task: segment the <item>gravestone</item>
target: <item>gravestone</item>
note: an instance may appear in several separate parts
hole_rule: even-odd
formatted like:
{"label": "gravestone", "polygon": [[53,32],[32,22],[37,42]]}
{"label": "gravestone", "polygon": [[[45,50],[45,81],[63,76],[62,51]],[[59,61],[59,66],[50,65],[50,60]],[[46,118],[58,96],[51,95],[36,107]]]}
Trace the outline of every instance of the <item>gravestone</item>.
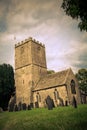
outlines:
{"label": "gravestone", "polygon": [[30,103],[30,107],[33,108],[34,108],[34,107],[33,103]]}
{"label": "gravestone", "polygon": [[11,112],[14,110],[14,106],[16,102],[16,96],[14,95],[12,95],[9,102],[8,107],[8,111]]}
{"label": "gravestone", "polygon": [[77,103],[75,97],[73,95],[73,99],[72,104],[74,108],[77,108]]}
{"label": "gravestone", "polygon": [[38,102],[35,102],[35,108],[39,108],[39,106]]}
{"label": "gravestone", "polygon": [[30,110],[31,110],[31,105],[28,105],[27,109]]}
{"label": "gravestone", "polygon": [[48,110],[52,110],[54,106],[54,105],[53,101],[49,95],[48,95],[46,99],[46,103],[48,107]]}
{"label": "gravestone", "polygon": [[19,102],[18,107],[18,111],[22,110],[22,104],[23,103]]}
{"label": "gravestone", "polygon": [[26,103],[23,103],[22,105],[22,109],[25,110],[27,109]]}
{"label": "gravestone", "polygon": [[65,104],[65,106],[68,106],[68,101],[66,99]]}
{"label": "gravestone", "polygon": [[14,111],[18,111],[18,108],[17,104],[15,104],[14,109]]}

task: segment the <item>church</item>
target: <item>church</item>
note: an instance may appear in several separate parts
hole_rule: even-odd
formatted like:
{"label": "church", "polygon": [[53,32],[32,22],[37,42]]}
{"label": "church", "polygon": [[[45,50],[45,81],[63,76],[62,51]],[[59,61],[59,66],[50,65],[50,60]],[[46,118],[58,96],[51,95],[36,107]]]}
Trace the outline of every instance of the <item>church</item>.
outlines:
{"label": "church", "polygon": [[75,98],[78,104],[81,102],[80,98],[80,94],[79,89],[78,82],[71,68],[61,71],[50,74],[47,73],[46,56],[45,51],[45,45],[36,40],[31,37],[28,39],[26,39],[17,44],[15,44],[15,77],[16,95],[16,104],[23,103],[21,104],[25,103],[27,106],[29,105],[34,108],[45,107],[47,106],[46,101],[46,100],[49,96],[52,100],[55,107],[68,104],[69,105],[73,104],[72,103],[73,97]]}

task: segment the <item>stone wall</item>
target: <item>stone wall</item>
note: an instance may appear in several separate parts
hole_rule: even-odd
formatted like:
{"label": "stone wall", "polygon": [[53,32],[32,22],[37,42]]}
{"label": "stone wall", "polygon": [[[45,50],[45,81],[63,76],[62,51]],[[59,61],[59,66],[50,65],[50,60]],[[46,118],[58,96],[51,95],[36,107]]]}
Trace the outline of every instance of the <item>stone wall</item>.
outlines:
{"label": "stone wall", "polygon": [[25,103],[29,104],[30,100],[30,89],[31,89],[29,85],[29,82],[32,81],[32,75],[31,70],[32,72],[31,66],[30,64],[30,66],[24,67],[20,69],[16,70],[15,75],[15,80],[16,88],[16,92],[17,103],[18,105],[18,102],[22,101],[20,102]]}
{"label": "stone wall", "polygon": [[[66,86],[61,86],[59,87],[58,87],[54,88],[56,87],[53,88],[42,90],[35,92],[34,93],[34,98],[33,96],[34,100],[34,105],[36,101],[37,103],[37,93],[39,93],[41,100],[39,103],[39,107],[45,107],[46,105],[46,101],[45,100],[49,94],[50,98],[51,97],[52,100],[53,98],[54,104],[55,106],[59,106],[60,104],[60,99],[63,100],[64,106],[65,104],[66,99],[67,101],[67,95]],[[55,99],[55,95],[54,97],[55,88],[57,92],[58,90],[59,97],[56,101]]]}

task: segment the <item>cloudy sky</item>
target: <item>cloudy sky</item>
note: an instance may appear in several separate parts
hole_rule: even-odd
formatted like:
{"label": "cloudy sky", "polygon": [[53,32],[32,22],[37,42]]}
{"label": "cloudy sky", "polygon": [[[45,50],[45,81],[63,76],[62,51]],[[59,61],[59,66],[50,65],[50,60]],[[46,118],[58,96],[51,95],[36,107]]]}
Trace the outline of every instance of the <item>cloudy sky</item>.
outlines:
{"label": "cloudy sky", "polygon": [[32,37],[37,40],[45,44],[46,49],[46,53],[47,67],[49,69],[57,71],[69,68],[71,67],[75,73],[78,69],[83,68],[87,68],[87,32],[80,32],[80,31],[77,26],[78,26],[78,21],[74,20],[70,17],[65,14],[61,8],[61,6],[62,0],[0,0],[0,64],[5,63],[11,64],[14,68],[14,45],[18,42],[23,40],[29,37]]}

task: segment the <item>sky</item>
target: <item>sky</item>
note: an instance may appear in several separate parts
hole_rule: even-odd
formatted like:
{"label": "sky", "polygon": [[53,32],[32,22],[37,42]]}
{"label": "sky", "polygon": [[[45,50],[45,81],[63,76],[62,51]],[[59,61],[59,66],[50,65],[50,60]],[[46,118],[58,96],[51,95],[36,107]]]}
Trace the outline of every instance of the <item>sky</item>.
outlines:
{"label": "sky", "polygon": [[7,64],[11,64],[14,68],[15,70],[15,64],[14,57],[15,51],[14,53],[15,44],[24,40],[30,37],[32,37],[38,41],[42,42],[45,46],[46,50],[46,56],[47,66],[48,70],[52,70],[59,71],[69,68],[73,68],[71,69],[76,73],[79,69],[83,68],[87,68],[87,32],[83,31],[81,32],[79,28],[78,29],[78,24],[79,20],[75,20],[71,18],[72,17],[66,15],[62,8],[61,9],[62,0],[0,0],[0,64],[6,63]]}

